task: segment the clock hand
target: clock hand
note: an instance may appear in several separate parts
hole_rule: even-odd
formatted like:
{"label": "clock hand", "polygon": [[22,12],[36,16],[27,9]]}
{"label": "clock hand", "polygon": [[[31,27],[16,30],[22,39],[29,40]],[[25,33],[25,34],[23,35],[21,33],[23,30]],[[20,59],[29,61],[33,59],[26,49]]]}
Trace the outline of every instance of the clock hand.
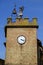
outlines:
{"label": "clock hand", "polygon": [[25,41],[23,39],[20,40]]}

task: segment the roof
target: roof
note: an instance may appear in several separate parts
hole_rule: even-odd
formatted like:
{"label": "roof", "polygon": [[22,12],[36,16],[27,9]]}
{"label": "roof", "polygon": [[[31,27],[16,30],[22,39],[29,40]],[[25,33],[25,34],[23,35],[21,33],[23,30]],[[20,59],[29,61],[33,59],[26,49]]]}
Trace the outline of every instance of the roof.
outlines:
{"label": "roof", "polygon": [[38,38],[37,40],[37,44],[41,47],[42,47],[42,43]]}
{"label": "roof", "polygon": [[5,61],[5,60],[0,58],[0,61]]}

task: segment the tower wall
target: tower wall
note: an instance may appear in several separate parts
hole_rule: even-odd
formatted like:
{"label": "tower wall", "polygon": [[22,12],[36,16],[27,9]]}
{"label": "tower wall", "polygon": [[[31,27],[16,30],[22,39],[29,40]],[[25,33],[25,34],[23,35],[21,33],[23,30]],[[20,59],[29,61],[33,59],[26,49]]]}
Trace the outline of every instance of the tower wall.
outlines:
{"label": "tower wall", "polygon": [[[37,29],[35,28],[7,28],[7,32],[6,43],[6,56],[5,65],[37,65],[37,37],[36,33]],[[20,35],[24,35],[26,37],[26,41],[25,44],[21,45],[17,42],[17,37]]]}

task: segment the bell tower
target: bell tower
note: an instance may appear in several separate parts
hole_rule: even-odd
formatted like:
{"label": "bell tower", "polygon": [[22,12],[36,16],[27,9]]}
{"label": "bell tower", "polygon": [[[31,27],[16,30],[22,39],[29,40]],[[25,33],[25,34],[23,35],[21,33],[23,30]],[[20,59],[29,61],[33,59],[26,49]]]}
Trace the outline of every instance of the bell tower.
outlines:
{"label": "bell tower", "polygon": [[[37,65],[37,29],[38,27],[37,22],[37,18],[33,18],[31,23],[30,21],[29,23],[29,18],[22,18],[21,14],[19,15],[21,16],[16,18],[16,22],[12,22],[12,18],[7,18],[8,23],[5,27],[5,31],[6,43],[6,52],[5,65]],[[20,11],[21,13],[21,10]],[[22,9],[22,11],[23,11],[23,10]]]}

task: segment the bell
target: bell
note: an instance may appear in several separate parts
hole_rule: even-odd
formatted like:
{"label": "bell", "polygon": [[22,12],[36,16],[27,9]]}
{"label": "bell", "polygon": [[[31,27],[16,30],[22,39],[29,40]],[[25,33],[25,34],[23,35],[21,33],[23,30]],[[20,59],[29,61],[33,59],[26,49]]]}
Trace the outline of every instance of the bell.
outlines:
{"label": "bell", "polygon": [[22,10],[21,12],[20,10],[19,13],[20,18],[22,18],[23,14]]}
{"label": "bell", "polygon": [[12,13],[15,14],[16,14],[16,10],[15,7]]}
{"label": "bell", "polygon": [[21,19],[23,15],[23,13],[24,7],[23,6],[19,8],[19,15]]}
{"label": "bell", "polygon": [[24,9],[23,5],[21,8],[20,6],[20,11],[22,11],[22,13]]}

